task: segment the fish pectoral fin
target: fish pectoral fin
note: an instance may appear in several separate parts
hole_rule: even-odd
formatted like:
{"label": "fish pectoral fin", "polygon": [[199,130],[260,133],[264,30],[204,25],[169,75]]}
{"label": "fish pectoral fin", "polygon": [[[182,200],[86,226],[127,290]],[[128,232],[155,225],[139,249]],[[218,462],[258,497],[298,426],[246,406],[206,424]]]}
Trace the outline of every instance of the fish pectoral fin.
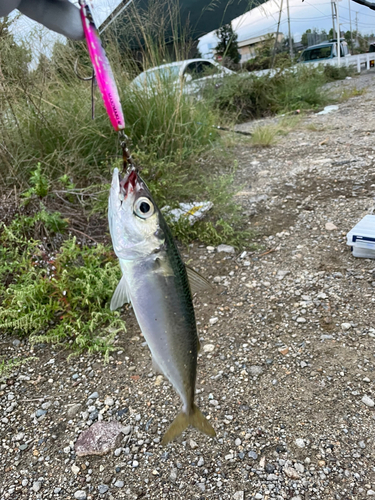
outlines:
{"label": "fish pectoral fin", "polygon": [[197,272],[192,268],[187,265],[185,265],[187,274],[189,281],[191,292],[192,293],[213,289],[213,287],[209,281]]}
{"label": "fish pectoral fin", "polygon": [[123,275],[112,297],[110,305],[110,308],[112,311],[117,309],[126,303],[130,303],[130,300],[128,294],[127,287],[127,283],[124,276]]}
{"label": "fish pectoral fin", "polygon": [[191,415],[188,415],[183,412],[179,413],[166,432],[163,437],[161,443],[162,445],[166,445],[177,437],[190,425],[200,431],[211,437],[217,436],[215,431],[209,422],[194,403]]}

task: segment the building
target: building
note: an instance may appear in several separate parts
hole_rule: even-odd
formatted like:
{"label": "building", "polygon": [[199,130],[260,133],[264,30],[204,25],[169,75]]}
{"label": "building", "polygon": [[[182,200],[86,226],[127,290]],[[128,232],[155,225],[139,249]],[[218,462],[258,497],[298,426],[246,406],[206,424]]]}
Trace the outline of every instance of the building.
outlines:
{"label": "building", "polygon": [[[257,50],[265,41],[271,37],[276,38],[278,32],[272,32],[267,34],[255,37],[245,39],[245,40],[238,41],[239,52],[241,56],[241,64],[257,56]],[[279,33],[277,39],[278,43],[282,43],[284,39],[284,35],[281,33]]]}

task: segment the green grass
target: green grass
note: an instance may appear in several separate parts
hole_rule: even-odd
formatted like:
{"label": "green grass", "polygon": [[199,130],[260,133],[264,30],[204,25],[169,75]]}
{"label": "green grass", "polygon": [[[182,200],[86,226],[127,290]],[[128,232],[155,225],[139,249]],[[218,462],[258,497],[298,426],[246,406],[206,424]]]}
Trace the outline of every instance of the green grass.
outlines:
{"label": "green grass", "polygon": [[1,236],[0,261],[0,329],[7,332],[30,337],[31,342],[51,342],[58,343],[69,342],[73,350],[80,352],[86,350],[90,353],[102,353],[106,359],[114,348],[113,341],[117,333],[125,330],[125,326],[118,313],[109,311],[109,302],[121,275],[117,260],[111,250],[100,245],[91,248],[79,245],[75,239],[68,238],[57,253],[52,256],[47,254],[39,242],[25,238],[10,228],[3,225]]}

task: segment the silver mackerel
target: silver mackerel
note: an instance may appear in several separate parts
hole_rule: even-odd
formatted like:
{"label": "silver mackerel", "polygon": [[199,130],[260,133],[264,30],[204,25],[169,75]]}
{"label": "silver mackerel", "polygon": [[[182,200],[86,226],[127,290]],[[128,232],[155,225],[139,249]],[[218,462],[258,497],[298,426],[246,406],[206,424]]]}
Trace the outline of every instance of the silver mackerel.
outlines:
{"label": "silver mackerel", "polygon": [[[111,301],[111,310],[116,309],[126,302],[131,302],[139,325],[151,352],[154,366],[169,380],[182,400],[183,409],[169,427],[161,443],[166,444],[178,436],[190,425],[211,436],[215,435],[214,429],[194,403],[197,363],[197,356],[199,345],[191,291],[186,268],[181,258],[165,219],[153,200],[148,188],[133,168],[122,180],[115,168],[109,198],[108,214],[110,231],[114,250],[119,260],[123,275]],[[199,274],[192,278],[199,282]],[[195,273],[189,270],[190,275]]]}

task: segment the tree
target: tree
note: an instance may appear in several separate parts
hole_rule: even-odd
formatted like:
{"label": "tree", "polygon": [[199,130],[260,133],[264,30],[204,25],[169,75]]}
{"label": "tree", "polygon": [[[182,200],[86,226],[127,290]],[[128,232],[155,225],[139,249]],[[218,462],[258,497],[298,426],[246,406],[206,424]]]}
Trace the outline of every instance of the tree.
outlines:
{"label": "tree", "polygon": [[307,34],[312,32],[312,30],[311,29],[307,29],[305,33],[303,33],[301,39],[301,43],[302,43],[304,47],[308,47],[308,38]]}
{"label": "tree", "polygon": [[2,77],[8,81],[17,81],[24,80],[28,75],[28,65],[31,61],[31,53],[30,49],[26,47],[25,43],[16,43],[13,35],[11,32],[11,26],[16,18],[10,19],[8,16],[0,20],[0,68]]}
{"label": "tree", "polygon": [[232,61],[237,64],[240,60],[240,55],[238,51],[238,45],[237,40],[238,36],[233,30],[231,24],[225,24],[215,32],[216,36],[220,39],[215,49],[216,54],[224,58],[225,57],[229,58]]}

